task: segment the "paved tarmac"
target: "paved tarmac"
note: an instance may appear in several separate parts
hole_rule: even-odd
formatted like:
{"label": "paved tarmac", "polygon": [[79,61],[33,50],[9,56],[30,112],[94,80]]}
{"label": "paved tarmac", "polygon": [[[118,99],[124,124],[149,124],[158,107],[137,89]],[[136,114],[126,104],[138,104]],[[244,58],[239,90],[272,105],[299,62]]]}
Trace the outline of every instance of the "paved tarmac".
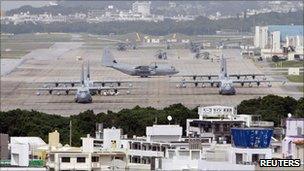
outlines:
{"label": "paved tarmac", "polygon": [[[181,103],[191,108],[201,105],[238,105],[242,100],[255,98],[269,94],[275,94],[284,96],[297,94],[297,92],[289,91],[285,91],[284,87],[279,83],[275,84],[269,89],[266,85],[258,87],[244,87],[236,86],[237,94],[233,96],[223,96],[218,94],[218,89],[209,87],[203,88],[190,85],[187,89],[176,88],[176,84],[169,82],[179,80],[182,78],[172,77],[159,77],[143,78],[128,76],[118,71],[101,65],[102,49],[92,49],[79,42],[72,42],[68,43],[57,43],[48,49],[37,50],[25,56],[27,60],[20,65],[7,75],[1,77],[1,110],[9,110],[17,108],[26,109],[32,109],[44,112],[65,115],[72,115],[88,109],[92,109],[96,112],[105,112],[109,110],[118,111],[124,108],[132,108],[137,105],[142,106],[151,106],[157,108],[162,108],[175,103]],[[89,104],[79,104],[74,102],[74,95],[50,95],[46,92],[38,96],[35,89],[44,85],[37,82],[63,80],[79,80],[82,61],[76,60],[79,55],[85,60],[89,60],[91,65],[91,76],[92,80],[126,80],[133,81],[134,89],[130,89],[132,94],[128,95],[122,90],[118,96],[93,96],[93,103]],[[122,52],[112,49],[113,54],[119,62],[123,62],[140,65],[149,64],[156,61],[158,62],[172,64],[180,71],[179,75],[188,74],[218,74],[219,70],[219,62],[201,59],[194,59],[192,54],[189,49],[172,49],[168,50],[168,60],[157,60],[154,55],[157,49],[145,49],[129,50]],[[223,53],[228,58],[228,73],[263,73],[250,59],[243,59],[238,49],[226,49],[222,51],[216,50],[208,50],[211,56],[219,56]]]}

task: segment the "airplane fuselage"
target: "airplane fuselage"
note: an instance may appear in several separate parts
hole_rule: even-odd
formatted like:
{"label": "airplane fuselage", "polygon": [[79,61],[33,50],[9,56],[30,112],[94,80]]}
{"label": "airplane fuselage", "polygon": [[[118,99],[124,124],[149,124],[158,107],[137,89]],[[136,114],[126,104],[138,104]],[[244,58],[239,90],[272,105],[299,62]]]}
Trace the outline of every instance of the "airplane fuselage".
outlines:
{"label": "airplane fuselage", "polygon": [[92,101],[92,97],[90,92],[88,88],[86,87],[82,87],[78,89],[77,90],[75,97],[75,102],[80,103],[91,103]]}
{"label": "airplane fuselage", "polygon": [[226,95],[235,95],[236,91],[234,86],[232,80],[231,80],[227,77],[226,77],[220,81],[219,88],[219,94]]}
{"label": "airplane fuselage", "polygon": [[155,66],[147,66],[149,65],[141,66],[134,66],[126,64],[115,64],[112,66],[111,67],[120,71],[128,75],[135,76],[145,77],[154,76],[160,76],[173,75],[178,73],[178,71],[172,66],[161,67]]}

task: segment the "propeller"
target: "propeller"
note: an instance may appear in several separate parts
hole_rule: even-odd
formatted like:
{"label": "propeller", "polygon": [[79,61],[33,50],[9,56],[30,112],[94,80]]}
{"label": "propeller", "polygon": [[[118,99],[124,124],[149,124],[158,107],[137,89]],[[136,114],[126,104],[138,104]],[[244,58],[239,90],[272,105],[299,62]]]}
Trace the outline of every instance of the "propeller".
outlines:
{"label": "propeller", "polygon": [[119,82],[116,84],[119,86],[121,86],[121,83]]}
{"label": "propeller", "polygon": [[118,93],[118,90],[116,89],[114,89],[115,94]]}
{"label": "propeller", "polygon": [[68,90],[65,91],[67,96],[69,94],[69,90]]}
{"label": "propeller", "polygon": [[105,85],[105,83],[100,84],[102,85],[103,88]]}
{"label": "propeller", "polygon": [[98,90],[97,91],[99,95],[101,94],[101,90],[100,89]]}
{"label": "propeller", "polygon": [[52,94],[53,90],[49,90],[49,94]]}
{"label": "propeller", "polygon": [[237,79],[240,79],[240,77],[241,76],[237,75]]}
{"label": "propeller", "polygon": [[211,87],[215,86],[214,85],[214,83],[211,83]]}
{"label": "propeller", "polygon": [[255,79],[255,75],[252,75],[252,78]]}
{"label": "propeller", "polygon": [[244,86],[244,82],[241,82],[241,86],[243,87]]}
{"label": "propeller", "polygon": [[196,80],[196,76],[193,76],[193,80]]}
{"label": "propeller", "polygon": [[59,85],[59,83],[55,83],[55,87],[58,87]]}
{"label": "propeller", "polygon": [[257,81],[257,86],[260,86],[260,81]]}
{"label": "propeller", "polygon": [[75,83],[71,83],[71,86],[74,87],[75,85]]}
{"label": "propeller", "polygon": [[196,88],[198,85],[198,83],[196,82],[194,84]]}
{"label": "propeller", "polygon": [[208,79],[211,80],[211,76],[208,76]]}

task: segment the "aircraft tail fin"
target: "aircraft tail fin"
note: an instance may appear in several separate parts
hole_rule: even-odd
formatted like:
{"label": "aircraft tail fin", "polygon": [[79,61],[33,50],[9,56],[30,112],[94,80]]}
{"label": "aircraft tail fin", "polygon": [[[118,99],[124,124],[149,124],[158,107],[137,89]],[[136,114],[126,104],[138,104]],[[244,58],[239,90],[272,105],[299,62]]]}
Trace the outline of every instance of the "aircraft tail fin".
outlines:
{"label": "aircraft tail fin", "polygon": [[86,76],[89,80],[90,78],[90,64],[88,60],[87,63],[87,71],[86,75],[87,74]]}
{"label": "aircraft tail fin", "polygon": [[116,62],[109,49],[107,48],[105,48],[103,53],[102,62],[103,65],[109,67],[113,66],[114,62],[115,64]]}
{"label": "aircraft tail fin", "polygon": [[81,77],[81,84],[84,85],[84,64],[82,63]]}
{"label": "aircraft tail fin", "polygon": [[220,68],[221,66],[220,75],[223,77],[227,77],[228,76],[227,73],[227,62],[222,53],[220,60]]}

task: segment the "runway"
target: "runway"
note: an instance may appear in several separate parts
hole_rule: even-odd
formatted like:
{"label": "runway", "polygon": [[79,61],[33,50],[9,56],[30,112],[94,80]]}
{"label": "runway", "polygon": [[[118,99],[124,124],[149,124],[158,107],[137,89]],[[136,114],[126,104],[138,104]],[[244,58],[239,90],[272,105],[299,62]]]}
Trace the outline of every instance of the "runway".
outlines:
{"label": "runway", "polygon": [[[191,108],[201,105],[238,105],[242,100],[256,98],[270,94],[275,94],[284,96],[288,95],[292,95],[297,92],[289,92],[284,89],[280,83],[274,84],[270,89],[266,86],[255,87],[236,87],[237,94],[233,96],[223,96],[218,94],[218,89],[209,87],[203,88],[191,86],[183,89],[177,88],[175,84],[169,82],[180,80],[180,78],[174,77],[160,77],[142,78],[129,76],[113,69],[102,66],[101,62],[102,54],[102,46],[100,49],[92,48],[84,42],[66,42],[67,43],[56,44],[47,49],[37,51],[25,56],[26,60],[20,65],[8,74],[1,77],[1,110],[9,110],[18,108],[32,110],[37,110],[51,114],[72,115],[88,109],[94,110],[94,112],[118,111],[124,108],[132,108],[138,105],[144,107],[151,106],[157,108],[162,108],[177,103],[181,103]],[[91,66],[91,80],[116,80],[133,81],[134,89],[130,89],[132,94],[128,95],[122,90],[118,96],[103,96],[97,95],[93,96],[93,103],[89,104],[79,104],[74,102],[74,95],[50,95],[46,92],[37,97],[35,88],[43,86],[37,82],[62,80],[63,81],[75,80],[79,80],[82,62],[89,59]],[[149,64],[153,62],[167,63],[174,66],[180,71],[179,75],[190,74],[218,74],[219,70],[219,62],[201,59],[194,59],[192,54],[189,49],[180,48],[168,50],[168,60],[157,60],[154,54],[159,49],[145,49],[129,50],[121,52],[114,49],[110,49],[117,61],[138,65]],[[260,69],[256,67],[251,59],[243,59],[238,49],[225,49],[222,51],[215,50],[208,50],[211,56],[218,56],[223,53],[227,58],[228,72],[232,74],[239,73],[263,73]],[[77,60],[77,56],[81,56],[83,60]],[[76,39],[79,41],[83,39]]]}

